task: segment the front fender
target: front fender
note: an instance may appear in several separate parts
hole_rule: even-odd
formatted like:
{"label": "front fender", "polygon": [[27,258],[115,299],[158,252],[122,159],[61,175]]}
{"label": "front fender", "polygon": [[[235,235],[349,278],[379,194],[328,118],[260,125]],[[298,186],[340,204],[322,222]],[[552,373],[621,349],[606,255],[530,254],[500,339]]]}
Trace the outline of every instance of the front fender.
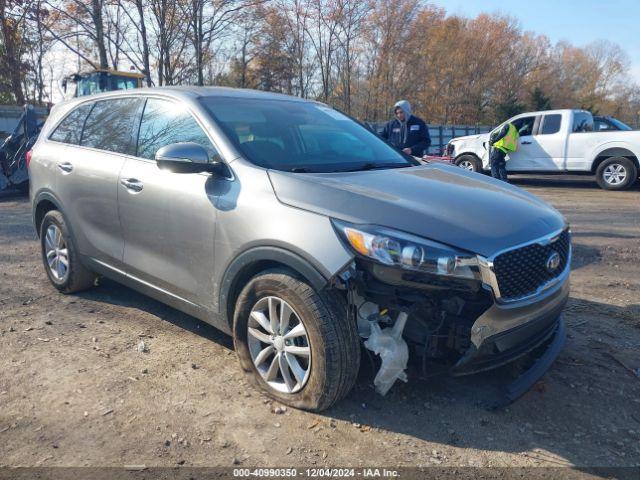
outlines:
{"label": "front fender", "polygon": [[239,282],[246,280],[251,276],[257,273],[262,269],[254,267],[262,265],[281,265],[287,267],[299,275],[311,285],[315,290],[321,290],[328,285],[331,273],[321,266],[300,254],[279,246],[270,245],[250,248],[237,255],[229,264],[224,273],[216,296],[218,313],[227,314],[229,323],[233,320],[229,314],[234,295],[238,293]]}
{"label": "front fender", "polygon": [[455,157],[456,159],[461,156],[466,154],[470,154],[475,156],[481,160],[484,169],[488,169],[488,154],[487,149],[482,145],[489,140],[487,135],[483,135],[478,137],[466,138],[460,139],[455,141]]}

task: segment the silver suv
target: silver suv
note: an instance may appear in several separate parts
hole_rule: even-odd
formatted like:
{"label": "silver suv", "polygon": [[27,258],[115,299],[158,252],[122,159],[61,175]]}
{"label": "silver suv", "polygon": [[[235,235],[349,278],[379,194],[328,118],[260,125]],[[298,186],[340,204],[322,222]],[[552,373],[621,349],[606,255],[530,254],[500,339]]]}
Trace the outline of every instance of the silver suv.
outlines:
{"label": "silver suv", "polygon": [[97,275],[112,278],[232,334],[240,365],[258,387],[285,404],[308,410],[324,410],[349,392],[359,372],[361,345],[378,355],[375,387],[383,395],[396,380],[406,380],[407,361],[415,360],[426,369],[446,368],[456,376],[493,368],[534,351],[539,360],[505,391],[505,398],[515,399],[546,371],[562,346],[564,331],[561,313],[568,297],[571,248],[568,225],[557,211],[522,189],[447,165],[424,165],[389,146],[362,125],[324,104],[276,94],[221,88],[172,87],[101,94],[55,106],[30,157],[32,217],[40,239],[45,270],[52,284],[65,294],[93,287]]}

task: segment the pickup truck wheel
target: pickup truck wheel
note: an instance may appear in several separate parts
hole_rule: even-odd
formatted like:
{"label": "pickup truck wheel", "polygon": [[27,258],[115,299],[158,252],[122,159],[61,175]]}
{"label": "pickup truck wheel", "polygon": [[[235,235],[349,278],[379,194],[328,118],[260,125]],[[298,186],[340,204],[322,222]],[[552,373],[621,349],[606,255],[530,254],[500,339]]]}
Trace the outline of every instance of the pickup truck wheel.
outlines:
{"label": "pickup truck wheel", "polygon": [[357,377],[360,361],[360,344],[355,326],[350,322],[345,301],[334,292],[317,291],[305,282],[293,276],[286,270],[274,269],[255,276],[245,287],[239,295],[234,314],[233,332],[235,349],[241,365],[251,383],[279,402],[297,408],[314,411],[324,410],[343,397],[350,391]]}
{"label": "pickup truck wheel", "polygon": [[466,170],[476,172],[480,172],[481,168],[480,169],[480,164],[477,158],[471,155],[461,155],[455,162],[456,165]]}
{"label": "pickup truck wheel", "polygon": [[608,190],[622,190],[628,188],[634,184],[638,176],[638,171],[632,160],[624,157],[611,157],[602,162],[598,167],[596,171],[596,181],[601,188]]}
{"label": "pickup truck wheel", "polygon": [[45,270],[53,286],[63,293],[72,293],[87,289],[94,285],[96,275],[81,264],[75,245],[63,216],[58,210],[52,210],[45,215],[41,223],[40,236],[42,256]]}

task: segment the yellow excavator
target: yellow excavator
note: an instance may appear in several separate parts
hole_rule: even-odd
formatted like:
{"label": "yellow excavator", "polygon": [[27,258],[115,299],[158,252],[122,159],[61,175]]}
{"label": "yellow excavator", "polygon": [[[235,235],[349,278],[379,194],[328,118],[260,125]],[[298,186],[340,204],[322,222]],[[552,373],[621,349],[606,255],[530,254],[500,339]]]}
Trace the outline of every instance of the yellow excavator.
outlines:
{"label": "yellow excavator", "polygon": [[[90,71],[75,73],[64,78],[62,82],[62,87],[65,93],[65,98],[79,97],[98,93],[137,88],[143,87],[144,75],[136,72],[127,72],[108,69],[96,69]],[[74,84],[76,89],[69,89],[70,84]]]}

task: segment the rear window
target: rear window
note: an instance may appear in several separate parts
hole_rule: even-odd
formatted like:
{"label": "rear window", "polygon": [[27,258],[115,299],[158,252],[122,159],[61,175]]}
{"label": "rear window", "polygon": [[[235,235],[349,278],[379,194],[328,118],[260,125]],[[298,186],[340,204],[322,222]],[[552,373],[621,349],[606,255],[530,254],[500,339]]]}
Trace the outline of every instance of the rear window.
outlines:
{"label": "rear window", "polygon": [[80,139],[84,123],[93,105],[92,102],[88,104],[84,104],[78,107],[69,114],[67,116],[56,128],[49,138],[52,140],[69,144],[79,144]]}
{"label": "rear window", "polygon": [[560,131],[561,122],[561,118],[562,118],[560,114],[553,114],[549,115],[545,115],[543,119],[543,124],[541,129],[540,134],[554,134]]}
{"label": "rear window", "polygon": [[141,100],[133,98],[121,98],[96,102],[94,107],[86,121],[80,144],[89,147],[118,153],[129,154],[133,153],[134,123]]}

